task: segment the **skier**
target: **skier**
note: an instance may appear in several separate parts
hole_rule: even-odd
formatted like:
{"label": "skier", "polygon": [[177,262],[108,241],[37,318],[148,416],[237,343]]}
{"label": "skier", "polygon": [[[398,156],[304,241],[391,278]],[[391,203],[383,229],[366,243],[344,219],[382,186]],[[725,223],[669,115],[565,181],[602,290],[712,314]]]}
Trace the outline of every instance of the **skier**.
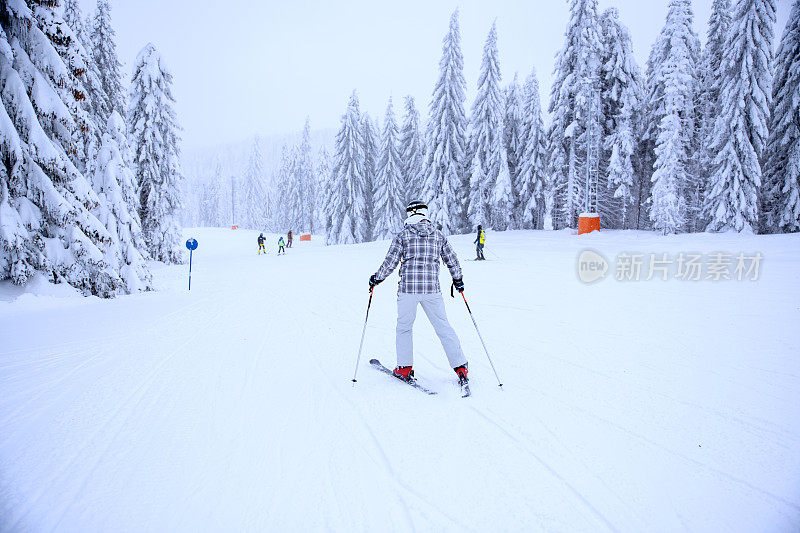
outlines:
{"label": "skier", "polygon": [[477,246],[476,247],[476,251],[477,255],[476,260],[485,260],[485,257],[483,253],[483,250],[485,242],[485,234],[483,230],[481,225],[478,225],[477,230],[477,236],[474,242]]}
{"label": "skier", "polygon": [[398,314],[396,333],[397,366],[393,371],[396,376],[408,381],[414,379],[413,364],[413,347],[412,332],[418,304],[422,307],[440,339],[450,365],[456,373],[462,386],[468,382],[467,362],[456,333],[448,322],[439,283],[439,259],[441,258],[447,266],[453,279],[453,286],[461,293],[464,289],[462,271],[455,252],[445,237],[427,217],[428,207],[420,201],[412,201],[407,205],[404,229],[394,237],[385,259],[378,271],[370,277],[369,284],[371,289],[383,281],[401,263],[397,302]]}
{"label": "skier", "polygon": [[278,240],[278,255],[285,255],[285,245],[283,236],[280,236]]}
{"label": "skier", "polygon": [[292,230],[289,230],[287,236],[287,247],[290,248],[292,247],[293,238],[293,234]]}
{"label": "skier", "polygon": [[258,254],[259,256],[262,252],[263,251],[265,255],[267,253],[265,247],[265,238],[262,232],[257,239],[258,243]]}

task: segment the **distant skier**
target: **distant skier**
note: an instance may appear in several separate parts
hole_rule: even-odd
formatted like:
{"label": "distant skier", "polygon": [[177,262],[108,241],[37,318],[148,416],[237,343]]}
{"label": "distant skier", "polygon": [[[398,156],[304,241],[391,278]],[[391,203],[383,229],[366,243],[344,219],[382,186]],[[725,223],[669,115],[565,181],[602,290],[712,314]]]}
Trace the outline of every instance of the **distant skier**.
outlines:
{"label": "distant skier", "polygon": [[483,250],[485,242],[485,233],[483,230],[481,225],[478,225],[477,230],[477,235],[474,244],[476,244],[476,253],[477,255],[476,260],[485,260],[485,257],[483,253]]}
{"label": "distant skier", "polygon": [[422,307],[440,339],[450,365],[458,375],[460,383],[467,384],[467,362],[456,333],[448,322],[439,283],[439,258],[443,260],[451,273],[454,287],[461,293],[464,289],[461,266],[453,249],[445,237],[427,217],[428,207],[422,201],[411,201],[406,208],[407,217],[403,230],[395,236],[384,261],[379,270],[369,278],[370,288],[379,285],[400,264],[400,277],[397,302],[398,314],[396,333],[397,366],[394,370],[395,375],[407,380],[413,379],[413,344],[412,333],[418,303]]}
{"label": "distant skier", "polygon": [[265,254],[267,253],[265,247],[265,238],[262,232],[257,239],[258,243],[258,254],[259,256],[262,252]]}
{"label": "distant skier", "polygon": [[278,255],[285,255],[285,244],[283,236],[280,236],[278,240]]}
{"label": "distant skier", "polygon": [[290,248],[292,247],[293,238],[293,234],[292,230],[289,230],[287,236],[287,247]]}

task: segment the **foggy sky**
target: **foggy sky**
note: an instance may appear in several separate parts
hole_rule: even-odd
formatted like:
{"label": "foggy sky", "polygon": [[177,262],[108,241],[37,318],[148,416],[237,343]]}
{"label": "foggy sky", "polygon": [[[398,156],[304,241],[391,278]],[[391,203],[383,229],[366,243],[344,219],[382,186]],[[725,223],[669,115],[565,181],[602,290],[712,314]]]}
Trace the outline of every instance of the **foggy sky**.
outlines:
{"label": "foggy sky", "polygon": [[[452,10],[459,7],[467,93],[467,113],[474,97],[484,42],[494,20],[497,24],[500,63],[504,86],[518,72],[520,84],[535,66],[545,109],[549,100],[555,54],[563,44],[568,17],[567,0],[463,0],[455,3],[432,0],[405,0],[390,2],[375,0],[322,1],[196,0],[112,0],[112,17],[126,87],[137,52],[150,41],[160,50],[174,76],[174,92],[184,147],[189,149],[239,141],[255,134],[281,134],[300,130],[307,115],[314,129],[337,128],[351,92],[357,89],[363,110],[382,121],[389,96],[393,97],[396,116],[399,122],[405,94],[414,96],[423,121],[427,116],[430,98],[437,76],[442,44]],[[618,8],[622,22],[630,29],[637,60],[642,71],[652,43],[665,22],[668,0],[599,0],[600,12],[611,6]],[[695,29],[704,44],[712,0],[694,0]],[[778,0],[778,19],[775,28],[776,46],[787,21],[791,0]],[[95,10],[95,0],[80,0],[84,15]]]}

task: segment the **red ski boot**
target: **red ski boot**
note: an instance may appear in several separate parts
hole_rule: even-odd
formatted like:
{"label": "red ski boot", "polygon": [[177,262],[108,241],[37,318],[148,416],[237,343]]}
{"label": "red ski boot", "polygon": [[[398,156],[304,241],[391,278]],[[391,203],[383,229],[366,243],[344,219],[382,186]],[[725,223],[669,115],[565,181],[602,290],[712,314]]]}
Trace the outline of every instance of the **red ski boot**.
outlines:
{"label": "red ski boot", "polygon": [[412,366],[398,366],[393,370],[393,374],[397,377],[406,381],[414,380],[414,374]]}
{"label": "red ski boot", "polygon": [[471,392],[469,386],[468,374],[467,363],[458,367],[454,368],[459,380],[458,382],[462,392],[462,397],[467,397],[471,395]]}

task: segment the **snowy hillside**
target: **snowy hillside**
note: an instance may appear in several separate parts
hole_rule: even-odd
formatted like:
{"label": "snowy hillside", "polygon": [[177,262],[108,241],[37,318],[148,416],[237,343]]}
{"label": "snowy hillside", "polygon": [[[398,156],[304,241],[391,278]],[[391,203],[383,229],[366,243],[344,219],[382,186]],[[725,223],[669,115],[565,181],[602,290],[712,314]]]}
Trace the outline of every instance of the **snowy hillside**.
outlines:
{"label": "snowy hillside", "polygon": [[[453,374],[423,313],[419,313],[415,335],[415,369],[421,382],[440,393],[429,397],[368,367],[369,357],[394,365],[395,275],[375,291],[357,385],[351,380],[367,301],[367,279],[380,265],[388,242],[332,247],[297,242],[285,257],[275,256],[277,236],[268,236],[269,256],[256,256],[256,233],[218,229],[185,230],[197,239],[191,293],[186,291],[188,265],[151,266],[158,291],[104,300],[74,296],[34,282],[24,289],[0,282],[0,531],[504,531],[788,531],[800,528],[800,307],[800,236],[690,235],[660,237],[644,232],[606,232],[578,237],[565,231],[489,233],[486,262],[473,262],[472,235],[452,238],[465,270],[466,294],[505,387],[500,391],[462,301],[446,297],[447,311],[470,361],[473,397],[460,399]],[[763,254],[758,281],[616,281],[615,261],[619,253],[720,253]],[[577,279],[576,259],[585,247],[599,251],[612,263],[606,279],[587,286]]]}

